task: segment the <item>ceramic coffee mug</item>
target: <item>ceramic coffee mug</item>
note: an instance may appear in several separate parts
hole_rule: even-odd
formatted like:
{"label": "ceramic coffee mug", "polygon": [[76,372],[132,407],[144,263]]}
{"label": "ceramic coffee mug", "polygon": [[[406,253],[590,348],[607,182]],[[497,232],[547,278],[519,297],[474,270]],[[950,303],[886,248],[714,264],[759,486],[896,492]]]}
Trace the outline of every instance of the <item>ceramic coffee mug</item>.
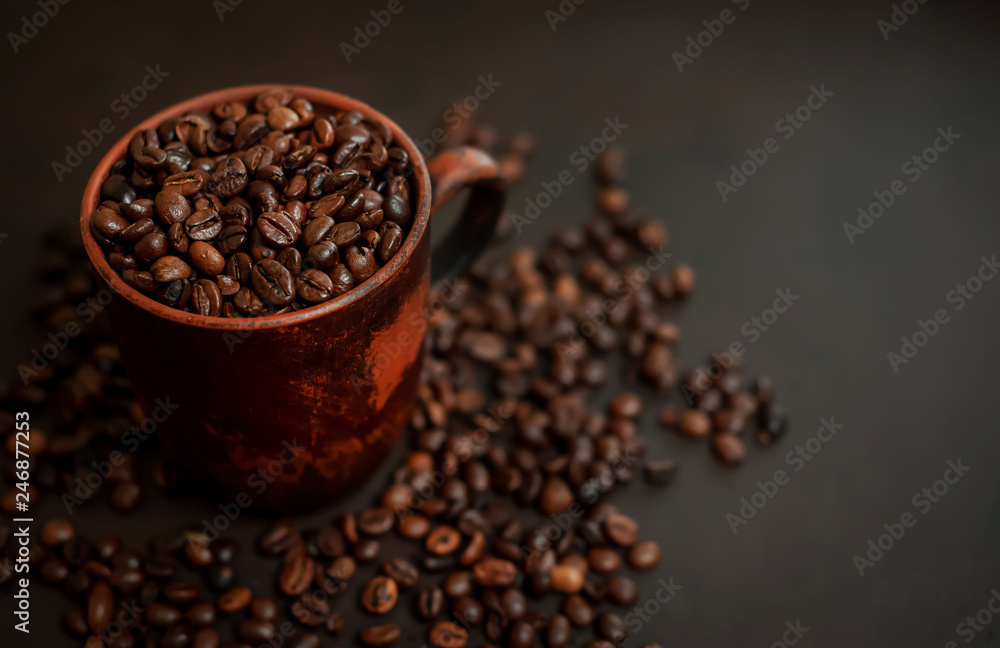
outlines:
{"label": "ceramic coffee mug", "polygon": [[[230,319],[197,315],[166,306],[128,286],[106,260],[104,251],[90,234],[90,218],[100,201],[100,187],[114,163],[125,155],[132,134],[193,110],[206,110],[225,101],[249,101],[268,86],[247,86],[209,93],[175,105],[145,121],[116,143],[100,162],[86,187],[81,210],[81,230],[89,259],[114,295],[107,308],[125,367],[140,402],[147,412],[158,399],[168,399],[177,407],[155,432],[171,458],[246,507],[286,511],[314,508],[359,485],[396,444],[408,422],[416,399],[427,316],[427,299],[432,282],[462,271],[489,241],[504,203],[505,187],[493,159],[472,147],[448,150],[427,163],[411,139],[391,120],[363,103],[337,93],[308,87],[284,86],[313,103],[318,115],[349,109],[384,122],[393,132],[394,144],[406,150],[412,163],[413,215],[407,237],[396,254],[368,280],[339,297],[301,311],[249,319]],[[430,215],[463,188],[471,188],[464,214],[438,248],[430,248]]]}

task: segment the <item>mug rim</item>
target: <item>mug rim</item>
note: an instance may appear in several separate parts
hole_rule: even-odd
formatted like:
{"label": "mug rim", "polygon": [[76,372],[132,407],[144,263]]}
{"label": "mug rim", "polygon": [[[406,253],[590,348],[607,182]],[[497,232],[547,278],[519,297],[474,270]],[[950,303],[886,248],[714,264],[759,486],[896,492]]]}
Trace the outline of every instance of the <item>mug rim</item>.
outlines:
{"label": "mug rim", "polygon": [[[103,156],[88,180],[81,203],[80,224],[84,246],[91,263],[111,290],[141,309],[155,316],[178,324],[222,331],[256,330],[302,324],[343,309],[366,296],[388,281],[407,261],[423,237],[430,215],[431,191],[429,175],[423,155],[408,135],[398,124],[367,104],[346,95],[315,87],[290,84],[256,84],[227,88],[205,93],[171,105],[144,120],[125,134]],[[100,204],[100,188],[115,163],[124,156],[135,133],[147,128],[156,128],[164,121],[192,110],[204,110],[226,101],[251,101],[259,92],[271,88],[286,88],[316,105],[335,110],[353,110],[385,123],[393,134],[393,144],[401,146],[410,157],[416,189],[415,208],[409,231],[400,248],[388,263],[359,285],[331,300],[289,313],[250,318],[231,318],[196,314],[160,303],[127,284],[117,271],[110,266],[103,249],[97,242],[90,230],[90,218]]]}

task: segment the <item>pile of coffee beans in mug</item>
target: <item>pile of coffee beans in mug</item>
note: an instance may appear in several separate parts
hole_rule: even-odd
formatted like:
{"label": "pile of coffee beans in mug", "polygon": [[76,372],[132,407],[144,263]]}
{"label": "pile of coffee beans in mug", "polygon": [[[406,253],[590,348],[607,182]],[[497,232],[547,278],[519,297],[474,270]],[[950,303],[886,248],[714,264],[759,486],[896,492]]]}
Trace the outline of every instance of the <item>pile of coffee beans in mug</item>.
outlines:
{"label": "pile of coffee beans in mug", "polygon": [[[409,450],[376,501],[364,510],[348,511],[308,529],[289,518],[262,524],[253,550],[277,560],[271,587],[249,587],[271,578],[237,573],[245,548],[221,529],[209,533],[202,522],[153,534],[139,551],[130,550],[113,534],[88,540],[67,520],[48,518],[29,559],[37,578],[64,591],[73,604],[62,620],[67,632],[88,648],[178,647],[239,648],[267,645],[313,648],[326,645],[547,648],[613,648],[630,639],[640,595],[636,574],[658,568],[662,551],[633,518],[604,500],[642,475],[648,484],[661,488],[674,481],[678,467],[672,457],[647,457],[647,437],[640,433],[643,414],[653,414],[682,438],[704,442],[724,465],[741,464],[747,457],[746,436],[765,446],[778,442],[788,426],[769,379],[759,377],[747,386],[735,357],[679,374],[676,352],[681,331],[661,315],[664,306],[681,304],[694,290],[694,272],[687,266],[651,267],[668,234],[661,222],[631,216],[622,152],[613,149],[597,160],[599,215],[580,229],[560,229],[540,249],[515,248],[504,263],[484,263],[432,297],[419,402],[412,419]],[[150,457],[126,450],[144,421],[99,314],[102,305],[78,248],[57,237],[41,263],[53,290],[40,296],[36,314],[45,332],[59,331],[82,318],[88,326],[46,367],[24,367],[15,386],[0,386],[0,424],[8,435],[16,408],[47,416],[51,434],[32,429],[33,479],[39,489],[56,493],[71,514],[109,490],[111,506],[123,512],[141,505],[138,462]],[[175,493],[176,472],[152,451],[158,485]],[[11,529],[0,524],[0,551],[11,548]],[[16,488],[2,497],[2,510],[13,515]],[[88,485],[97,465],[111,466],[96,484]],[[13,576],[9,559],[0,568],[0,583]],[[607,405],[598,408],[596,394],[611,387]]]}
{"label": "pile of coffee beans in mug", "polygon": [[124,158],[116,162],[101,187],[102,201],[90,219],[90,232],[105,251],[108,262],[130,286],[166,305],[201,315],[240,318],[282,313],[310,307],[342,294],[368,279],[397,253],[408,231],[413,209],[412,166],[407,152],[393,142],[393,134],[385,123],[354,111],[329,112],[282,87],[264,90],[250,102],[230,101],[206,111],[193,111],[133,135]]}

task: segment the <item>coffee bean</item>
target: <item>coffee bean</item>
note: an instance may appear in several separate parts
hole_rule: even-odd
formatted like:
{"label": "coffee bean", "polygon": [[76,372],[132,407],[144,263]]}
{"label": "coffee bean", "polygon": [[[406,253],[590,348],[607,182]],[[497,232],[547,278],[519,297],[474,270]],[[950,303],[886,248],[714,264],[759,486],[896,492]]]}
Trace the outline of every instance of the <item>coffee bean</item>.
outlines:
{"label": "coffee bean", "polygon": [[216,609],[214,604],[208,601],[196,603],[187,609],[185,616],[188,622],[195,626],[203,627],[213,625],[216,619]]}
{"label": "coffee bean", "polygon": [[398,626],[394,624],[385,624],[367,627],[361,630],[360,637],[362,643],[373,648],[381,648],[395,643],[401,637],[401,632]]}
{"label": "coffee bean", "polygon": [[245,587],[237,587],[227,592],[218,599],[218,603],[219,610],[225,613],[232,613],[244,609],[250,604],[252,597],[252,593],[250,589]]}
{"label": "coffee bean", "polygon": [[278,610],[276,603],[270,598],[261,597],[253,599],[250,603],[250,613],[253,618],[269,621],[273,621],[277,618]]}
{"label": "coffee bean", "polygon": [[363,511],[358,518],[358,528],[366,534],[375,536],[387,533],[393,527],[394,517],[392,511],[383,507],[379,507]]}
{"label": "coffee bean", "polygon": [[443,621],[436,624],[432,629],[430,633],[430,638],[433,644],[439,648],[464,648],[468,641],[468,634],[464,628],[452,622],[447,621]]}
{"label": "coffee bean", "polygon": [[432,620],[440,614],[443,608],[444,602],[444,592],[439,588],[435,587],[421,591],[418,597],[416,607],[418,615],[425,620]]}
{"label": "coffee bean", "polygon": [[610,549],[606,548],[594,548],[589,551],[587,558],[591,568],[596,572],[605,573],[611,573],[617,571],[621,565],[621,559],[617,553]]}
{"label": "coffee bean", "polygon": [[426,549],[430,552],[436,555],[447,555],[457,550],[460,545],[461,539],[460,533],[452,527],[448,526],[440,526],[431,531],[426,540]]}
{"label": "coffee bean", "polygon": [[114,611],[114,598],[110,587],[106,582],[100,581],[95,584],[88,597],[87,618],[87,625],[91,632],[96,633],[102,632],[110,622]]}
{"label": "coffee bean", "polygon": [[563,480],[557,477],[551,477],[545,483],[542,489],[539,500],[543,512],[549,515],[554,515],[562,513],[568,510],[573,503],[574,497],[569,485]]}
{"label": "coffee bean", "polygon": [[333,268],[328,271],[328,275],[331,279],[333,296],[337,296],[345,293],[351,289],[355,284],[355,279],[350,270],[345,265],[337,263]]}
{"label": "coffee bean", "polygon": [[594,609],[583,597],[574,594],[566,598],[562,608],[562,612],[570,621],[574,625],[578,627],[585,627],[590,625],[594,619]]}
{"label": "coffee bean", "polygon": [[356,542],[352,550],[352,554],[355,559],[363,563],[369,563],[375,561],[379,556],[381,552],[381,545],[377,540],[371,539],[364,539]]}
{"label": "coffee bean", "polygon": [[559,614],[555,614],[550,617],[546,630],[545,637],[546,645],[552,648],[564,648],[569,645],[572,635],[572,629],[570,621],[565,615]]}
{"label": "coffee bean", "polygon": [[162,591],[163,596],[171,603],[178,605],[189,605],[197,599],[202,589],[197,585],[192,583],[176,582],[166,586]]}
{"label": "coffee bean", "polygon": [[474,565],[473,569],[473,573],[477,582],[485,587],[508,587],[513,584],[517,576],[517,570],[514,564],[509,561],[492,557],[487,557]]}
{"label": "coffee bean", "polygon": [[525,622],[520,621],[513,624],[508,636],[508,645],[512,648],[531,648],[535,645],[536,635],[536,630],[534,626]]}
{"label": "coffee bean", "polygon": [[260,644],[269,642],[275,635],[275,625],[269,621],[251,618],[243,620],[238,624],[236,633],[242,640],[254,644]]}
{"label": "coffee bean", "polygon": [[265,259],[253,267],[251,278],[254,290],[264,303],[279,307],[287,305],[295,298],[295,282],[291,275],[286,268],[276,261],[271,259]]}
{"label": "coffee bean", "polygon": [[75,537],[75,530],[72,524],[65,520],[59,519],[54,519],[45,523],[41,531],[40,538],[43,544],[51,547],[59,545],[69,541]]}
{"label": "coffee bean", "polygon": [[204,316],[216,316],[220,314],[222,307],[222,293],[218,285],[215,281],[208,279],[200,279],[192,286],[191,305],[191,311]]}
{"label": "coffee bean", "polygon": [[629,563],[637,569],[643,570],[647,570],[659,563],[661,556],[660,547],[654,542],[648,541],[638,543],[632,546],[629,553]]}
{"label": "coffee bean", "polygon": [[155,280],[160,283],[168,283],[189,278],[192,273],[191,268],[182,260],[178,257],[174,256],[163,256],[155,261],[149,268]]}
{"label": "coffee bean", "polygon": [[604,522],[604,531],[607,537],[614,543],[624,547],[630,547],[636,543],[638,536],[638,526],[636,522],[630,518],[620,513],[612,513]]}
{"label": "coffee bean", "polygon": [[149,605],[146,611],[146,620],[150,625],[161,628],[170,626],[177,622],[182,616],[180,610],[173,606],[157,602]]}
{"label": "coffee bean", "polygon": [[723,433],[713,436],[713,449],[720,460],[727,465],[737,465],[742,463],[746,460],[747,452],[746,447],[742,440],[736,435],[727,433]]}
{"label": "coffee bean", "polygon": [[662,460],[651,460],[647,461],[644,467],[644,472],[648,483],[661,486],[671,483],[677,471],[677,466],[673,459],[664,459]]}
{"label": "coffee bean", "polygon": [[607,587],[607,595],[610,600],[618,605],[626,606],[633,605],[638,599],[639,594],[637,585],[632,579],[622,576],[615,575],[608,580]]}
{"label": "coffee bean", "polygon": [[679,429],[681,433],[692,438],[705,438],[711,433],[712,427],[711,421],[707,415],[702,411],[693,409],[688,409],[681,415],[679,423]]}
{"label": "coffee bean", "polygon": [[610,404],[609,409],[613,415],[626,418],[635,418],[642,412],[642,402],[639,396],[633,393],[625,393],[616,397]]}
{"label": "coffee bean", "polygon": [[222,221],[218,211],[214,209],[205,209],[191,214],[184,222],[184,226],[187,237],[193,241],[207,241],[216,238],[220,233],[222,229]]}
{"label": "coffee bean", "polygon": [[383,614],[391,610],[395,604],[398,597],[398,589],[395,581],[391,578],[383,576],[377,576],[370,581],[362,594],[361,602],[363,606],[367,611],[378,614]]}
{"label": "coffee bean", "polygon": [[298,224],[287,211],[265,212],[257,219],[257,229],[265,240],[272,246],[282,248],[292,245],[298,238],[301,232]]}
{"label": "coffee bean", "polygon": [[401,558],[394,558],[387,562],[383,563],[382,569],[385,574],[397,583],[399,587],[406,589],[414,587],[419,583],[419,572],[413,564]]}
{"label": "coffee bean", "polygon": [[210,244],[203,241],[193,241],[188,250],[188,254],[192,264],[201,272],[208,275],[215,275],[222,274],[225,268],[226,262],[222,254],[214,247]]}
{"label": "coffee bean", "polygon": [[313,560],[303,552],[287,560],[279,578],[279,585],[282,592],[289,596],[297,596],[303,594],[313,582],[315,570],[315,566]]}
{"label": "coffee bean", "polygon": [[612,612],[605,612],[598,615],[595,625],[595,629],[598,636],[613,643],[615,645],[620,645],[626,641],[628,633],[626,629],[624,620],[618,615]]}
{"label": "coffee bean", "polygon": [[343,536],[339,530],[333,527],[324,527],[319,530],[316,542],[320,552],[327,557],[334,558],[341,556],[347,548]]}
{"label": "coffee bean", "polygon": [[584,582],[584,574],[575,567],[568,565],[557,565],[552,568],[550,573],[551,579],[551,587],[557,591],[568,594],[573,594],[578,592],[582,589]]}
{"label": "coffee bean", "polygon": [[330,615],[330,608],[326,596],[308,593],[303,595],[291,605],[291,615],[298,621],[304,625],[311,627],[316,627],[324,623]]}
{"label": "coffee bean", "polygon": [[303,300],[310,303],[319,303],[330,299],[333,295],[333,282],[328,275],[320,270],[311,268],[303,271],[296,279],[296,294]]}
{"label": "coffee bean", "polygon": [[214,629],[208,628],[200,628],[195,634],[191,644],[193,648],[219,648],[220,642],[220,638],[218,634]]}

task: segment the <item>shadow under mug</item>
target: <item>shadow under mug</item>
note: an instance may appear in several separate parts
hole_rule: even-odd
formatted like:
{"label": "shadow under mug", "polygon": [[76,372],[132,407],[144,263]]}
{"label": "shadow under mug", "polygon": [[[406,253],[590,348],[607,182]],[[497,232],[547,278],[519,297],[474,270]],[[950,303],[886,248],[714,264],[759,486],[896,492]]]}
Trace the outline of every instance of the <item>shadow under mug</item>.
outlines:
{"label": "shadow under mug", "polygon": [[[493,158],[468,146],[445,151],[428,163],[413,142],[394,122],[362,102],[327,90],[283,85],[313,103],[318,116],[348,109],[382,121],[392,130],[394,143],[407,151],[412,165],[413,216],[407,236],[397,253],[368,280],[337,298],[301,311],[247,319],[200,316],[164,305],[130,287],[108,263],[104,252],[90,233],[90,217],[101,201],[100,189],[113,164],[125,155],[132,134],[193,110],[206,110],[225,101],[248,101],[271,84],[226,89],[192,98],[150,117],[117,142],[98,164],[86,187],[81,207],[81,229],[87,255],[113,296],[106,308],[124,365],[143,410],[150,414],[158,403],[169,402],[172,409],[155,432],[171,458],[242,506],[287,512],[314,509],[359,486],[392,449],[409,422],[418,388],[431,282],[459,274],[489,242],[504,202],[506,188]],[[464,188],[471,188],[464,214],[438,247],[431,249],[429,219],[435,210]]]}

